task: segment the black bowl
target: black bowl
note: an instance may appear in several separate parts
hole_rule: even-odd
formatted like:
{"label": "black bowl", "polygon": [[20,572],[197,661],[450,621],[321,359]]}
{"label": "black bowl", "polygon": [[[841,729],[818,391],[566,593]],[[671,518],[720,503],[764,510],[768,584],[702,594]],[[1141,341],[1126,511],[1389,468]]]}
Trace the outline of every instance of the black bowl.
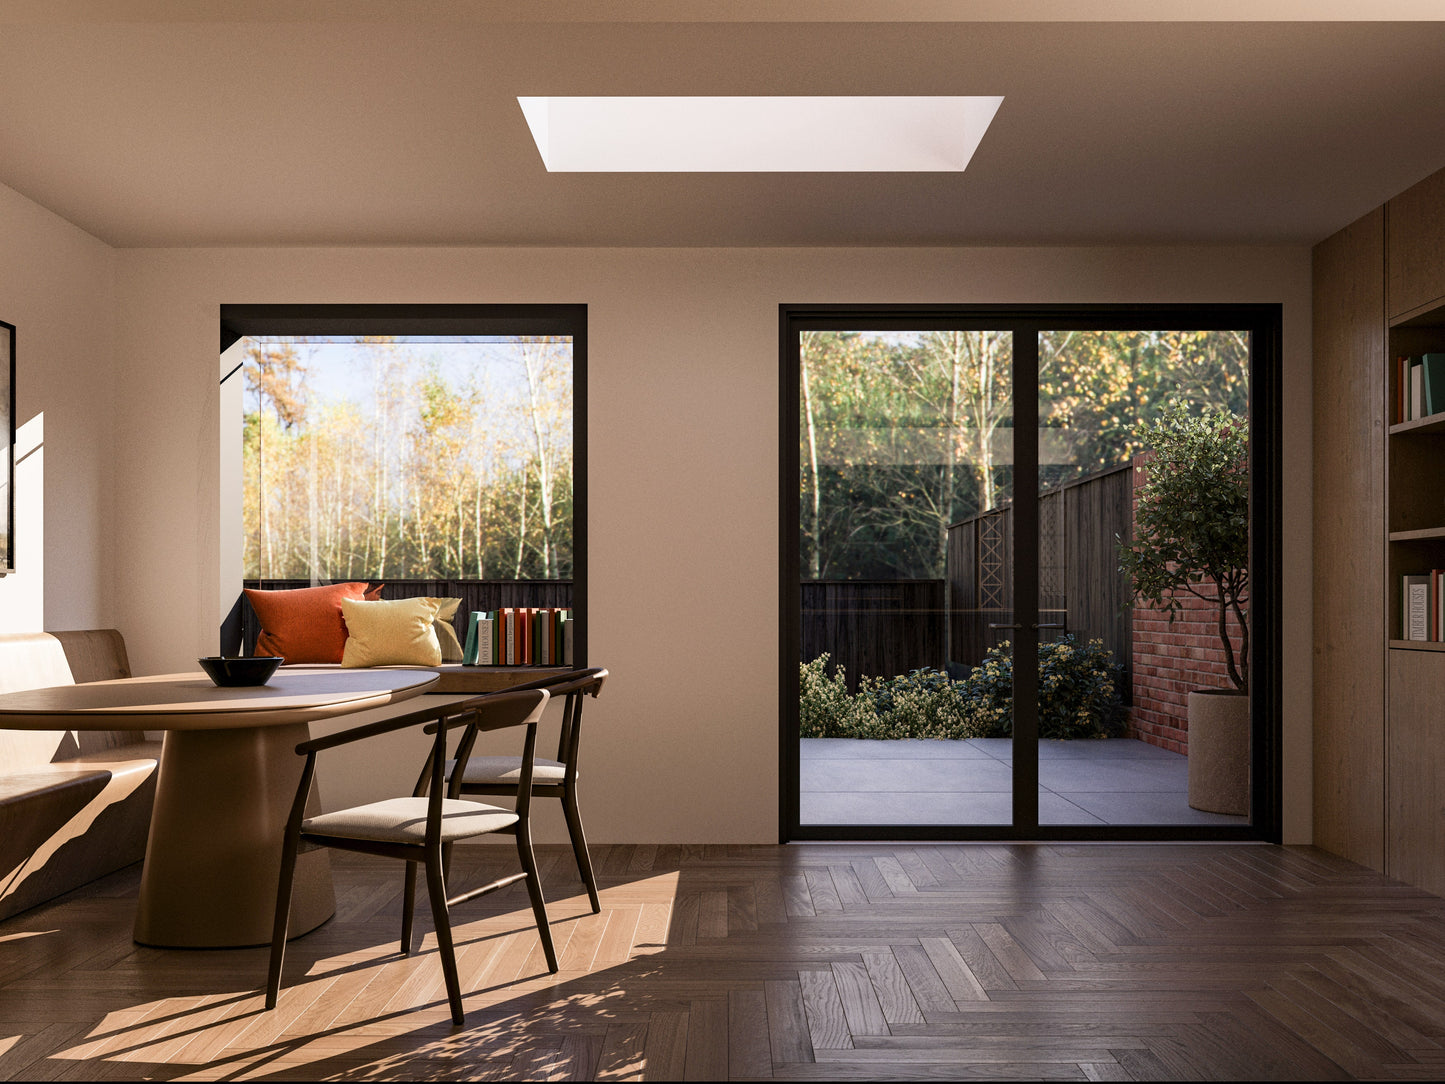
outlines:
{"label": "black bowl", "polygon": [[284,659],[276,656],[257,656],[253,657],[204,657],[197,660],[202,668],[216,685],[222,687],[257,686],[266,684],[269,679]]}

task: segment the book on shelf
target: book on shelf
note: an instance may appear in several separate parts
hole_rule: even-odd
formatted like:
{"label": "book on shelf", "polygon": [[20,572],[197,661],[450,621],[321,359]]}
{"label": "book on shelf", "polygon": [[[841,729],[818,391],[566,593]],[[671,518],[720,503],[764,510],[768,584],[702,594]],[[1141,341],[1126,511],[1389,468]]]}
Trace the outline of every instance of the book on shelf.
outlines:
{"label": "book on shelf", "polygon": [[1428,623],[1430,576],[1426,575],[1416,575],[1412,574],[1403,576],[1402,612],[1403,616],[1403,639],[1413,641],[1423,641],[1427,639]]}
{"label": "book on shelf", "polygon": [[1424,417],[1445,412],[1445,353],[1435,352],[1422,355],[1421,364],[1423,387],[1423,395]]}
{"label": "book on shelf", "polygon": [[1432,585],[1436,578],[1430,573],[1418,574],[1407,574],[1402,577],[1402,639],[1409,641],[1427,641],[1433,638],[1430,618],[1432,609],[1431,603]]}
{"label": "book on shelf", "polygon": [[570,665],[572,652],[572,613],[570,609],[543,607],[505,607],[492,611],[474,611],[469,617],[463,657],[463,665]]}
{"label": "book on shelf", "polygon": [[465,638],[462,661],[462,665],[476,665],[478,656],[478,627],[481,616],[481,611],[472,611],[469,616]]}
{"label": "book on shelf", "polygon": [[1445,352],[1435,352],[1416,356],[1401,356],[1396,358],[1394,409],[1396,424],[1445,413]]}
{"label": "book on shelf", "polygon": [[492,665],[494,661],[494,636],[493,627],[495,623],[495,611],[489,611],[481,617],[478,623],[477,654],[475,660],[475,665]]}

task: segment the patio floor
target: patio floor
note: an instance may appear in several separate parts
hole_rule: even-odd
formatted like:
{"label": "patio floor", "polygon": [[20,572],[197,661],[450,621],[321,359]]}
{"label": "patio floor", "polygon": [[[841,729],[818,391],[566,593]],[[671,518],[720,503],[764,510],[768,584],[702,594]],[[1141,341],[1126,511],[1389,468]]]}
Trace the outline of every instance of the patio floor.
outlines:
{"label": "patio floor", "polygon": [[[802,824],[1008,824],[1011,820],[1012,740],[1000,739],[926,740],[801,739],[801,813]],[[1187,803],[1187,757],[1131,738],[1106,740],[1042,741],[1039,745],[1039,815],[1041,825],[1244,825],[1249,818],[1193,810]]]}

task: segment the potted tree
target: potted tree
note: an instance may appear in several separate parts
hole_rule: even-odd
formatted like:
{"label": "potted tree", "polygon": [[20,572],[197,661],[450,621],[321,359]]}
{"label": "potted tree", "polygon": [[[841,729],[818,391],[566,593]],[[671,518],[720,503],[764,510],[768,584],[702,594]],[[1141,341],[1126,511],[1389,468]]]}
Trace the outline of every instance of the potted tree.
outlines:
{"label": "potted tree", "polygon": [[1172,623],[1187,595],[1206,601],[1217,618],[1217,630],[1232,688],[1190,691],[1188,705],[1189,755],[1189,802],[1192,807],[1215,812],[1247,815],[1249,808],[1249,493],[1247,420],[1220,409],[1194,417],[1185,403],[1168,404],[1155,422],[1139,424],[1135,433],[1153,453],[1144,484],[1138,489],[1133,542],[1119,541],[1121,571],[1130,577],[1134,600],[1168,612]]}

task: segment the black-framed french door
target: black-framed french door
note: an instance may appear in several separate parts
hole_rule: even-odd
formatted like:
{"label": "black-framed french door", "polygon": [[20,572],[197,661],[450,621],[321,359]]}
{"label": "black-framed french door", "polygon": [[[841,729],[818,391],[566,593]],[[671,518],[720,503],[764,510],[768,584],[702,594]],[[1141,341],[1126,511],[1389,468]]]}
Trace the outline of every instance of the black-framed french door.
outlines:
{"label": "black-framed french door", "polygon": [[[1271,304],[1048,306],[780,306],[780,839],[1278,839],[1281,824],[1279,634],[1280,306]],[[1144,811],[1110,817],[1060,789],[1062,743],[1040,741],[1040,644],[1050,690],[1083,606],[1071,602],[1065,616],[1058,583],[1077,564],[1112,560],[1108,546],[1069,544],[1082,556],[1059,557],[1061,516],[1101,537],[1105,507],[1132,517],[1128,463],[1098,471],[1101,445],[1117,458],[1123,437],[1059,421],[1070,410],[1117,428],[1129,420],[1096,409],[1132,370],[1115,355],[1137,340],[1182,362],[1152,371],[1156,384],[1178,379],[1180,392],[1247,402],[1249,539],[1248,662],[1250,672],[1247,813],[1166,824]],[[873,816],[867,791],[879,771],[851,747],[834,762],[803,758],[802,726],[818,735],[818,716],[872,688],[877,703],[881,687],[852,672],[846,685],[835,668],[843,657],[864,673],[900,674],[939,652],[956,679],[969,671],[953,657],[979,664],[1002,657],[1012,670],[1007,738],[969,740],[968,762],[942,763],[962,742],[910,742],[904,772],[920,783],[937,776],[993,779],[957,813],[924,814],[930,795],[909,796],[918,816]],[[1192,387],[1214,375],[1189,370],[1191,344],[1222,341],[1235,352],[1233,367],[1245,371],[1245,387]],[[813,791],[819,773],[851,781],[858,793],[830,805]],[[916,384],[924,355],[945,360],[931,392]],[[881,425],[864,420],[862,401],[890,403],[897,416]],[[892,368],[906,376],[885,388],[861,386],[865,373]],[[903,501],[882,517],[859,494],[876,491]],[[1095,627],[1120,607],[1117,599],[1091,599]],[[808,668],[824,625],[835,657]],[[1160,388],[1138,384],[1130,394],[1146,399]],[[1134,767],[1117,763],[1108,768],[1121,777]],[[1166,739],[1139,735],[1165,749]]]}

